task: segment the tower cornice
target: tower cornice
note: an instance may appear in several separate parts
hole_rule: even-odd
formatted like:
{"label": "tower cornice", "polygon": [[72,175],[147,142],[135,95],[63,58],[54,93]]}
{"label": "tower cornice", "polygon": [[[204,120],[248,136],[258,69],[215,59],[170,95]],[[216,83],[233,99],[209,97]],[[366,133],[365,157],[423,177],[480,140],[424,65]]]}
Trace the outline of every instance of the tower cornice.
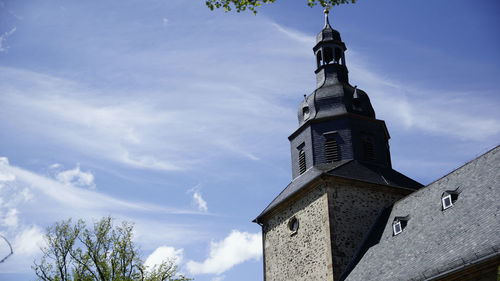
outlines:
{"label": "tower cornice", "polygon": [[353,119],[366,121],[371,122],[378,124],[382,124],[384,129],[386,138],[390,140],[390,135],[388,131],[384,120],[382,120],[348,112],[340,115],[326,117],[313,119],[308,120],[305,122],[296,130],[288,137],[289,141],[290,141],[303,131],[306,128],[312,124],[325,122],[326,121],[342,119]]}

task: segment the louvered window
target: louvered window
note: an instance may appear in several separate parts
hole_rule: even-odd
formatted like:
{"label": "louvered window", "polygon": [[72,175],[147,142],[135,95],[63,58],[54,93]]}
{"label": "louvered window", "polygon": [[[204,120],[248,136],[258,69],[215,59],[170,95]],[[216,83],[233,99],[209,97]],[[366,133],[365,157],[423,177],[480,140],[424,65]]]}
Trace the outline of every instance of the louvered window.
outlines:
{"label": "louvered window", "polygon": [[328,163],[341,160],[339,158],[339,156],[338,145],[336,140],[332,138],[330,138],[326,140],[325,145],[325,152],[326,162]]}
{"label": "louvered window", "polygon": [[363,140],[364,158],[366,160],[373,160],[375,159],[374,148],[373,142],[371,138],[366,138]]}
{"label": "louvered window", "polygon": [[306,165],[305,152],[302,150],[300,150],[299,153],[299,170],[300,174],[304,173],[306,170]]}

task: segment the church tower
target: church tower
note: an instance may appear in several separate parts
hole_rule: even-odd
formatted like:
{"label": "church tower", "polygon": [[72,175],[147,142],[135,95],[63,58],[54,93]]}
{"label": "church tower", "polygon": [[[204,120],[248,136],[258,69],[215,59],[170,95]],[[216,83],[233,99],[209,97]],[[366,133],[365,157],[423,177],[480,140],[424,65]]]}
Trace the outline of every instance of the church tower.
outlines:
{"label": "church tower", "polygon": [[325,25],[316,38],[316,44],[313,49],[316,62],[316,89],[302,101],[298,109],[299,128],[290,135],[292,170],[292,181],[264,210],[254,221],[262,226],[264,254],[264,281],[287,280],[340,280],[343,272],[351,261],[376,218],[384,208],[421,187],[422,185],[392,169],[389,146],[389,134],[384,121],[376,119],[374,110],[366,93],[349,83],[345,54],[347,49],[338,31],[331,27],[328,17],[328,10],[325,10]]}

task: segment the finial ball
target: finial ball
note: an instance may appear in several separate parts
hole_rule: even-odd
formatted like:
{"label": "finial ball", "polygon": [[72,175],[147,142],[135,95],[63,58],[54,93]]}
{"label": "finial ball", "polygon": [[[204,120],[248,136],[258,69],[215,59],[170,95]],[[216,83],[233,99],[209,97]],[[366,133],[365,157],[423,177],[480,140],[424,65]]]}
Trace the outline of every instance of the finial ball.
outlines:
{"label": "finial ball", "polygon": [[331,6],[330,5],[326,5],[324,12],[326,14],[328,14],[330,9],[331,9]]}

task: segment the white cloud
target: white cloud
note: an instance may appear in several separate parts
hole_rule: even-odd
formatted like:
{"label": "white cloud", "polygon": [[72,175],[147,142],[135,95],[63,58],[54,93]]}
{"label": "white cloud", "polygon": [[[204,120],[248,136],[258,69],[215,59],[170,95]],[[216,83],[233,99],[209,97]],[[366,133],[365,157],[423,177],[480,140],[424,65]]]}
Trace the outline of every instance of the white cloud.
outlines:
{"label": "white cloud", "polygon": [[12,244],[13,249],[15,254],[28,255],[32,255],[40,251],[40,246],[42,246],[44,242],[44,234],[38,226],[34,225],[23,230],[16,236]]}
{"label": "white cloud", "polygon": [[20,196],[21,196],[23,200],[21,201],[27,202],[31,201],[34,197],[34,196],[30,189],[29,188],[25,188],[21,191]]}
{"label": "white cloud", "polygon": [[57,163],[55,163],[51,165],[50,164],[49,169],[56,169],[61,167],[61,164]]}
{"label": "white cloud", "polygon": [[[9,261],[12,267],[9,269],[17,272],[28,271],[34,254],[38,252],[43,231],[37,225],[47,225],[69,217],[85,219],[87,221],[111,214],[118,220],[135,221],[134,234],[134,240],[146,249],[155,248],[166,240],[172,243],[192,243],[206,237],[206,233],[192,225],[181,223],[165,223],[165,215],[172,214],[201,214],[188,209],[180,209],[139,202],[121,200],[94,190],[79,188],[70,183],[64,184],[54,179],[17,167],[8,164],[8,160],[6,158],[0,162],[0,174],[15,175],[15,180],[5,182],[5,186],[0,189],[0,226],[4,226],[1,233],[13,243],[15,254]],[[182,250],[170,249],[166,247],[160,247],[150,259],[150,264],[162,257],[176,257],[182,260]],[[150,217],[160,217],[160,219],[150,219]]]}
{"label": "white cloud", "polygon": [[167,261],[171,261],[178,265],[182,262],[183,258],[183,249],[176,249],[173,247],[165,246],[161,246],[156,249],[151,255],[149,255],[145,262],[145,265],[150,268],[160,264],[163,262]]}
{"label": "white cloud", "polygon": [[17,209],[13,208],[10,208],[7,213],[2,219],[2,223],[4,226],[16,228],[18,224],[18,213]]}
{"label": "white cloud", "polygon": [[93,188],[95,187],[94,180],[94,176],[90,171],[84,172],[80,170],[80,166],[78,164],[74,169],[63,171],[56,174],[56,179],[60,182],[64,184],[71,184],[76,186]]}
{"label": "white cloud", "polygon": [[6,42],[7,38],[11,36],[16,30],[16,26],[9,31],[4,33],[5,34],[0,35],[0,52],[3,52],[7,50],[8,48],[9,47],[5,47],[4,44]]}
{"label": "white cloud", "polygon": [[197,206],[199,210],[203,212],[207,212],[208,211],[207,202],[202,198],[201,193],[200,193],[196,191],[194,192],[193,193],[193,200],[194,202]]}
{"label": "white cloud", "polygon": [[15,175],[2,168],[8,166],[9,164],[8,158],[4,157],[0,157],[0,187],[2,187],[2,182],[6,182],[13,181],[16,179]]}
{"label": "white cloud", "polygon": [[217,276],[211,279],[211,281],[221,281],[225,279],[225,276],[223,275],[221,276]]}
{"label": "white cloud", "polygon": [[0,157],[0,164],[7,165],[9,164],[8,158],[6,157]]}
{"label": "white cloud", "polygon": [[203,262],[188,261],[187,268],[192,274],[215,274],[219,275],[236,265],[252,259],[258,260],[262,254],[262,242],[260,233],[255,234],[233,230],[225,239],[219,242],[211,242],[209,257]]}

